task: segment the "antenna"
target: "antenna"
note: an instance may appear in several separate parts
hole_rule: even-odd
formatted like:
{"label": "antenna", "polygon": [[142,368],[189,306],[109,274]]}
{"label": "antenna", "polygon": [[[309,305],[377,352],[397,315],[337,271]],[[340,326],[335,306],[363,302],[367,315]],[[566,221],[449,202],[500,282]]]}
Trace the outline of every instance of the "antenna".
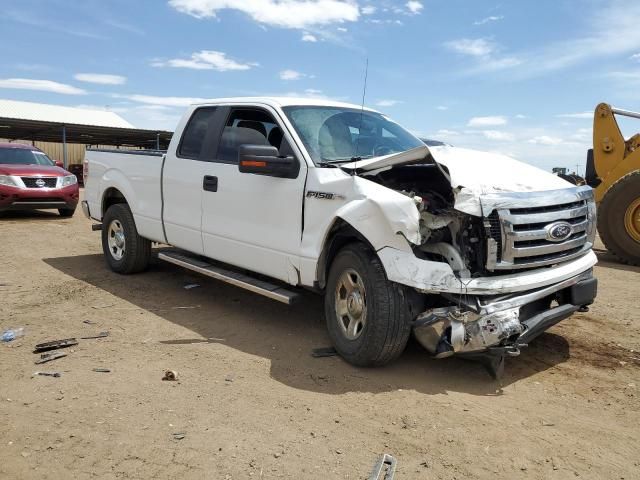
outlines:
{"label": "antenna", "polygon": [[359,146],[359,142],[361,134],[362,123],[364,110],[364,106],[366,95],[367,82],[368,74],[368,56],[366,60],[363,91],[362,97],[360,117],[359,125],[358,130],[358,136],[356,140],[356,145],[354,159],[354,167],[352,172],[352,176],[356,174],[357,166],[357,162],[360,157],[358,155]]}

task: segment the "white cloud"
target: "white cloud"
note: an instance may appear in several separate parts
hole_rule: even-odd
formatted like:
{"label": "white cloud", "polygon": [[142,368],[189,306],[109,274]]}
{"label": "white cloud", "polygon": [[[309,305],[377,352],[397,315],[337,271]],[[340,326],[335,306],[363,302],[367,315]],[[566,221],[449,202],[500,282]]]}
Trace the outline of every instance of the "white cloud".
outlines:
{"label": "white cloud", "polygon": [[537,136],[529,140],[528,139],[528,143],[540,145],[550,146],[554,146],[562,144],[563,140],[559,138],[546,135],[540,135],[542,136]]}
{"label": "white cloud", "polygon": [[515,115],[515,118],[518,119],[524,119],[529,118],[525,115],[521,114],[519,114]]}
{"label": "white cloud", "polygon": [[495,130],[486,130],[482,132],[487,139],[499,141],[513,141],[515,138],[513,134],[507,132]]}
{"label": "white cloud", "polygon": [[437,131],[435,135],[440,137],[444,137],[459,136],[460,132],[452,130],[446,129],[441,129]]}
{"label": "white cloud", "polygon": [[640,53],[637,53],[632,55],[629,57],[632,61],[633,60],[640,61]]}
{"label": "white cloud", "polygon": [[307,77],[313,78],[313,76],[310,76],[306,74],[291,69],[288,69],[284,70],[279,73],[280,79],[287,81],[298,80]]}
{"label": "white cloud", "polygon": [[6,79],[0,79],[0,88],[15,89],[28,90],[43,91],[61,94],[74,95],[80,95],[88,93],[85,90],[66,84],[48,80],[16,78],[10,78]]}
{"label": "white cloud", "polygon": [[482,38],[472,39],[465,38],[446,42],[445,45],[449,49],[462,54],[477,57],[484,57],[496,52],[497,47],[494,43]]}
{"label": "white cloud", "polygon": [[501,16],[489,16],[482,19],[474,22],[474,25],[482,25],[486,24],[490,22],[500,21],[500,20],[504,19],[504,16],[500,15]]}
{"label": "white cloud", "polygon": [[125,83],[127,79],[124,76],[108,74],[82,73],[74,74],[74,78],[79,81],[90,83],[100,84],[105,85],[121,85]]}
{"label": "white cloud", "polygon": [[338,26],[337,31],[343,32],[343,33],[348,31],[348,29],[343,27],[339,27]]}
{"label": "white cloud", "polygon": [[335,23],[356,22],[361,14],[358,5],[350,0],[318,0],[314,1],[302,0],[169,0],[169,4],[177,10],[197,18],[215,18],[221,10],[229,9],[241,11],[249,16],[256,22],[277,27],[303,29],[315,26],[321,26]]}
{"label": "white cloud", "polygon": [[364,15],[370,15],[374,14],[377,10],[376,6],[368,5],[363,7],[362,6],[361,13]]}
{"label": "white cloud", "polygon": [[199,52],[193,53],[189,59],[182,59],[156,60],[152,62],[152,66],[159,67],[163,67],[184,68],[200,70],[215,70],[220,72],[231,71],[241,71],[248,70],[258,65],[257,63],[244,63],[236,61],[227,57],[226,53],[217,51],[207,50],[202,50]]}
{"label": "white cloud", "polygon": [[449,107],[442,105],[440,105],[435,108],[440,111],[444,111],[448,110]]}
{"label": "white cloud", "polygon": [[134,102],[152,105],[175,107],[185,107],[197,103],[203,103],[207,101],[207,98],[190,97],[172,97],[154,96],[139,94],[113,94],[112,97],[126,99]]}
{"label": "white cloud", "polygon": [[409,0],[405,5],[408,10],[413,14],[419,14],[422,10],[424,8],[421,2],[419,1],[413,0]]}
{"label": "white cloud", "polygon": [[561,118],[583,119],[592,119],[594,114],[595,113],[587,111],[585,112],[576,113],[560,114],[556,115],[556,117]]}
{"label": "white cloud", "polygon": [[503,116],[485,116],[481,117],[474,117],[470,119],[467,125],[470,127],[478,127],[501,126],[507,124],[507,119]]}
{"label": "white cloud", "polygon": [[304,34],[303,32],[302,38],[301,38],[303,42],[312,42],[314,43],[318,41],[317,37],[311,33],[305,32]]}
{"label": "white cloud", "polygon": [[374,105],[382,107],[391,107],[404,102],[397,100],[386,99],[382,99],[384,100],[380,100]]}

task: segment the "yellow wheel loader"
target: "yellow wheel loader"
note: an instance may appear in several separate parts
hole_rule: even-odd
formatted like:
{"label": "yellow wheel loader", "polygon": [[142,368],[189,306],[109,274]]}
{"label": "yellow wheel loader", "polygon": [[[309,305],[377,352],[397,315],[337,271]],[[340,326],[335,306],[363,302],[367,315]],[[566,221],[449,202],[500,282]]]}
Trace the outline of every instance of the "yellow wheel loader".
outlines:
{"label": "yellow wheel loader", "polygon": [[598,205],[598,230],[601,238],[608,250],[623,262],[632,265],[640,265],[640,134],[636,134],[627,140],[623,137],[615,117],[617,115],[640,119],[640,113],[632,112],[615,108],[605,103],[601,103],[596,108],[594,115],[593,138],[593,149],[588,151],[586,171],[586,182],[594,188],[596,201]]}

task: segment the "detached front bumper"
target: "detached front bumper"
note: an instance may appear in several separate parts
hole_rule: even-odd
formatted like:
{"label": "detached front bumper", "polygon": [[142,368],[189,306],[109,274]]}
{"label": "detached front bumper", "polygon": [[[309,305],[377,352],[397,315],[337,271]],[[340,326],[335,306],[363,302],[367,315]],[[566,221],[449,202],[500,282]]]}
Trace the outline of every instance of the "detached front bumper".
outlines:
{"label": "detached front bumper", "polygon": [[426,349],[439,358],[455,355],[475,355],[484,352],[517,354],[520,347],[525,345],[549,328],[572,315],[576,311],[593,303],[597,293],[597,281],[591,270],[553,285],[515,295],[486,297],[472,296],[446,296],[452,306],[429,309],[419,316],[414,323],[414,332],[417,339]]}
{"label": "detached front bumper", "polygon": [[0,186],[0,211],[15,210],[54,209],[75,209],[79,200],[79,189],[77,184],[59,188],[23,188],[11,186]]}

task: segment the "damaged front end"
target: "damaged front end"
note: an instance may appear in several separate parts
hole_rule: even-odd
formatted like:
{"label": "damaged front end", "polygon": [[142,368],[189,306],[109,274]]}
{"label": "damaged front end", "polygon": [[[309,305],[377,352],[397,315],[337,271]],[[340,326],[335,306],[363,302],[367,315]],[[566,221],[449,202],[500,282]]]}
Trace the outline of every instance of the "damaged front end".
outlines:
{"label": "damaged front end", "polygon": [[[505,356],[516,356],[527,343],[555,324],[591,304],[596,296],[597,284],[591,269],[595,261],[591,248],[595,237],[595,204],[589,187],[572,187],[559,182],[554,178],[545,183],[546,173],[538,170],[529,187],[507,178],[518,177],[518,162],[512,161],[512,172],[500,171],[492,188],[486,172],[473,182],[472,175],[457,168],[455,176],[468,184],[458,183],[451,173],[456,161],[450,158],[444,167],[429,159],[366,172],[366,178],[411,198],[419,213],[419,242],[410,242],[413,255],[391,249],[382,249],[378,253],[385,266],[389,279],[414,288],[425,295],[429,307],[413,321],[415,337],[436,359],[454,355],[471,357],[483,361],[494,376],[500,375]],[[532,167],[526,166],[521,173],[533,177]]]}

